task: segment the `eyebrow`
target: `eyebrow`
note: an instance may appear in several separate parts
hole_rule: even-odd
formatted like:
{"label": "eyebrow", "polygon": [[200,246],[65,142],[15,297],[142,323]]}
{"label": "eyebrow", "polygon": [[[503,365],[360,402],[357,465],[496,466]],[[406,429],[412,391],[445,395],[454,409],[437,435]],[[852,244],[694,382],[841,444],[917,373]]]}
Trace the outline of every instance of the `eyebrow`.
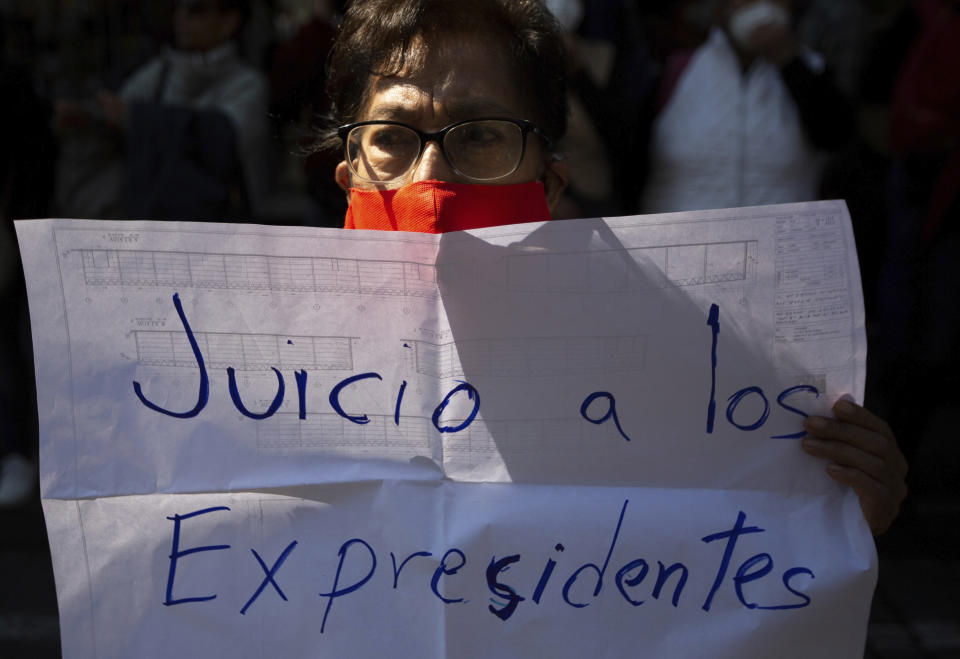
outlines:
{"label": "eyebrow", "polygon": [[370,108],[365,114],[372,119],[386,119],[397,120],[406,119],[412,117],[415,113],[405,106],[393,104],[383,104]]}

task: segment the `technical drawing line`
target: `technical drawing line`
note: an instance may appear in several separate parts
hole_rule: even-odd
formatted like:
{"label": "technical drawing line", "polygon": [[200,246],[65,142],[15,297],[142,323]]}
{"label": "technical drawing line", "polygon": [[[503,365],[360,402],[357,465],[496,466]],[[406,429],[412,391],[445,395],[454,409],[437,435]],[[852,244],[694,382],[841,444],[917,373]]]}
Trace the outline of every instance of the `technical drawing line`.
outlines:
{"label": "technical drawing line", "polygon": [[[465,429],[454,436],[440,436],[429,418],[417,416],[401,416],[399,425],[395,424],[392,416],[369,414],[369,424],[358,425],[332,413],[311,414],[306,420],[300,420],[295,413],[279,413],[257,425],[257,444],[260,451],[328,452],[342,455],[373,450],[380,455],[403,456],[429,454],[432,439],[443,441],[443,451],[446,458],[454,461],[473,456],[494,455],[532,455],[542,452],[577,452],[590,449],[586,435],[587,429],[581,419],[565,418],[487,421],[479,417]],[[455,425],[462,423],[462,419],[451,419],[444,422]]]}
{"label": "technical drawing line", "polygon": [[[266,255],[107,249],[81,249],[81,258],[84,280],[90,286],[130,285],[135,286],[165,286],[259,291],[361,294],[439,298],[436,266],[404,261],[367,260],[314,257],[282,257]],[[753,278],[757,241],[740,241],[633,248],[625,251],[640,261],[659,264],[667,278],[642,278],[621,259],[622,251],[592,252],[586,270],[571,265],[581,259],[582,253],[513,255],[507,258],[507,288],[514,290],[600,291],[641,289],[670,286],[683,287],[714,283],[745,281]],[[542,273],[517,285],[516,274]]]}
{"label": "technical drawing line", "polygon": [[103,249],[80,249],[85,284],[92,286],[175,286],[180,287],[299,293],[342,293],[439,298],[435,266],[405,261],[369,260],[312,257],[285,257],[251,254],[217,254],[193,252]]}
{"label": "technical drawing line", "polygon": [[425,417],[401,417],[401,425],[397,426],[392,415],[368,414],[369,423],[361,425],[349,421],[334,413],[311,414],[304,420],[299,419],[296,413],[279,412],[269,419],[256,424],[258,449],[267,451],[288,450],[318,451],[339,454],[348,454],[360,451],[372,451],[378,455],[407,456],[429,454],[432,421]]}
{"label": "technical drawing line", "polygon": [[479,417],[465,430],[450,438],[444,438],[443,450],[446,461],[457,461],[485,455],[498,454],[505,457],[513,455],[524,456],[569,453],[578,453],[591,448],[587,440],[590,427],[579,418],[563,418],[512,420],[486,420]]}
{"label": "technical drawing line", "polygon": [[[348,337],[328,337],[269,334],[247,334],[224,332],[193,332],[208,365],[219,368],[232,367],[239,371],[248,370],[260,370],[274,366],[284,368],[303,368],[315,370],[352,370],[354,361],[352,338]],[[143,365],[196,368],[196,360],[184,332],[148,330],[135,330],[133,334],[135,338],[138,362]]]}
{"label": "technical drawing line", "polygon": [[775,341],[779,343],[815,341],[838,339],[848,336],[853,318],[850,309],[851,293],[848,283],[845,236],[836,218],[819,216],[779,223],[775,251],[776,286],[774,304]]}
{"label": "technical drawing line", "polygon": [[[413,347],[417,372],[431,377],[444,378],[468,375],[512,377],[534,375],[564,375],[597,372],[641,371],[645,368],[648,336],[633,336],[553,338],[479,339],[440,343],[412,339],[404,341]],[[469,373],[465,373],[464,362],[469,366]]]}
{"label": "technical drawing line", "polygon": [[[717,283],[752,281],[756,274],[758,242],[754,240],[743,241],[671,245],[604,251],[514,255],[507,258],[507,289],[528,292],[552,291],[563,292],[600,292],[642,290],[654,288],[685,287]],[[623,259],[624,251],[631,255],[631,259]]]}

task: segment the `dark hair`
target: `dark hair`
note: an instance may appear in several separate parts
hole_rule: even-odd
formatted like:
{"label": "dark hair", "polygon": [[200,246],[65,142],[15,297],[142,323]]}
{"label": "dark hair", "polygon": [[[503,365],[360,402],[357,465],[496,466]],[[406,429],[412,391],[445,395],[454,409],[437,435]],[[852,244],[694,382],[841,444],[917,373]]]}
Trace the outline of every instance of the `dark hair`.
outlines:
{"label": "dark hair", "polygon": [[556,140],[564,134],[567,126],[566,72],[566,52],[561,28],[541,0],[355,0],[349,6],[327,63],[327,91],[332,103],[321,134],[320,148],[339,149],[336,126],[356,121],[366,99],[371,77],[397,75],[408,61],[414,40],[420,36],[429,44],[452,36],[489,33],[505,38],[508,45],[507,57],[516,72],[518,88],[527,95],[534,116],[530,117],[550,138]]}

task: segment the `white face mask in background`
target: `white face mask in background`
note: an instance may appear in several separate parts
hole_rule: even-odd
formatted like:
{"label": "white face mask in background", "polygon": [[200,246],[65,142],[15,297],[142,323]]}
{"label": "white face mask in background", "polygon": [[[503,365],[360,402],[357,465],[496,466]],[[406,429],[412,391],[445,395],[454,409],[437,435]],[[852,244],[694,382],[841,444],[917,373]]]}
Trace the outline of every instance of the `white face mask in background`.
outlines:
{"label": "white face mask in background", "polygon": [[584,9],[582,0],[546,0],[546,5],[549,10],[568,33],[574,32],[579,26],[584,14]]}
{"label": "white face mask in background", "polygon": [[780,5],[766,0],[760,0],[741,8],[732,14],[729,20],[728,28],[731,35],[741,46],[748,46],[750,36],[755,29],[762,25],[775,25],[783,27],[788,27],[790,23],[790,16],[786,9]]}

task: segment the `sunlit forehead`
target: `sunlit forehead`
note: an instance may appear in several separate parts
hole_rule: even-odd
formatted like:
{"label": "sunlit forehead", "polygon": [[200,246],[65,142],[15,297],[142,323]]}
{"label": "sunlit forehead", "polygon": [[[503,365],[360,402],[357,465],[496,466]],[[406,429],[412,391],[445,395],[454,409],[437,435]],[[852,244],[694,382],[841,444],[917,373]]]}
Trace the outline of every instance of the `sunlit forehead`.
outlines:
{"label": "sunlit forehead", "polygon": [[[527,117],[530,113],[516,78],[510,74],[510,68],[498,38],[483,40],[470,36],[456,37],[451,35],[428,47],[419,39],[414,41],[407,54],[403,68],[397,74],[374,78],[361,115],[361,120],[380,119],[403,121],[423,130],[436,130],[452,122],[483,116],[502,116]],[[385,66],[386,71],[396,67]]]}

